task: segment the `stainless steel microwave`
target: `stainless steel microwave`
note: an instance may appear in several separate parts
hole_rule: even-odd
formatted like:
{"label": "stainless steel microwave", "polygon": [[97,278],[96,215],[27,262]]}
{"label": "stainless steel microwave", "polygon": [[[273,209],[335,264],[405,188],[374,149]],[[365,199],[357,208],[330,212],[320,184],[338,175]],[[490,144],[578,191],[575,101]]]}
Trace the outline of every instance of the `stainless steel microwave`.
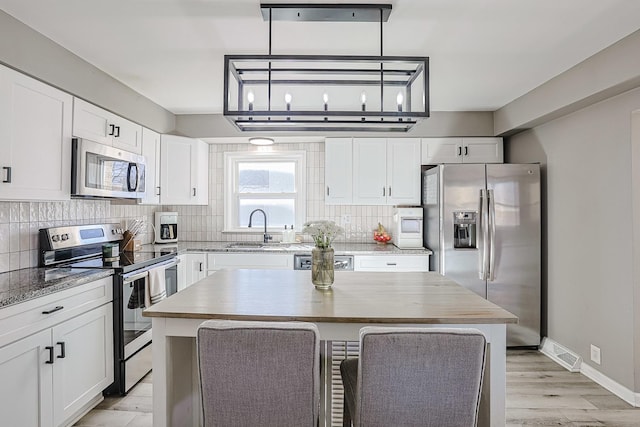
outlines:
{"label": "stainless steel microwave", "polygon": [[143,198],[145,194],[145,158],[140,155],[85,139],[75,138],[72,141],[72,166],[71,195],[75,197],[95,197],[118,198]]}

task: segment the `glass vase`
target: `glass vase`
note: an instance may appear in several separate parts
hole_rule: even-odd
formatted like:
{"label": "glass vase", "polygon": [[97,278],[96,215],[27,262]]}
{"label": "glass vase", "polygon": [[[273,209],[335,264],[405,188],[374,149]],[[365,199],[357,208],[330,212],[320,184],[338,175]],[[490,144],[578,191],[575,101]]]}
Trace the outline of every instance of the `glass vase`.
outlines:
{"label": "glass vase", "polygon": [[329,289],[332,285],[334,281],[334,248],[320,248],[316,247],[312,249],[312,269],[311,274],[313,283],[317,289]]}

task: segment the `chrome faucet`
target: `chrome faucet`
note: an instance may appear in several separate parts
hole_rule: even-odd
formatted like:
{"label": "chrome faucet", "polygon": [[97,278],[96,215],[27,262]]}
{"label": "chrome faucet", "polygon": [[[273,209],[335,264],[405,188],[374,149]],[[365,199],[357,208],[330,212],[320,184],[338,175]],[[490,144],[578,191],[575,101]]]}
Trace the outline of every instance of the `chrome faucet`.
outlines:
{"label": "chrome faucet", "polygon": [[248,226],[250,229],[252,226],[252,217],[254,213],[258,211],[262,213],[264,216],[264,233],[263,242],[268,244],[269,240],[272,240],[272,236],[267,233],[267,216],[263,209],[254,209],[250,214]]}

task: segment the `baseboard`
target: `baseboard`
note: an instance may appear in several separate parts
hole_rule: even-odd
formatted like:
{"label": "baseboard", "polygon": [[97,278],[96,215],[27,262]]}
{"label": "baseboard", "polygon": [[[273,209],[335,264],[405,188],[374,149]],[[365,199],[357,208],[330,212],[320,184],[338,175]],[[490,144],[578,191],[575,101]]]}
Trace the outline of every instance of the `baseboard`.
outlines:
{"label": "baseboard", "polygon": [[622,385],[603,374],[591,366],[583,362],[581,365],[580,372],[587,377],[601,386],[614,394],[634,407],[640,407],[640,393],[635,393]]}
{"label": "baseboard", "polygon": [[546,337],[542,341],[540,352],[544,354],[552,360],[572,372],[579,372],[631,405],[635,407],[640,407],[640,393],[635,393],[617,382],[611,379],[583,361],[583,359],[575,353],[558,343]]}

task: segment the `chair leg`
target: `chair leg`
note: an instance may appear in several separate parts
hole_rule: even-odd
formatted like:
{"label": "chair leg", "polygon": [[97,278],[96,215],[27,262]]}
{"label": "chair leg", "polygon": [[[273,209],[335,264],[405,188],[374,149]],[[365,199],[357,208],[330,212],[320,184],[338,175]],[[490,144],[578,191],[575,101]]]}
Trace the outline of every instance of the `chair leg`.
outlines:
{"label": "chair leg", "polygon": [[343,421],[343,427],[350,427],[352,426],[352,422],[349,409],[348,407],[346,398],[344,398],[343,401],[343,417],[342,415]]}

